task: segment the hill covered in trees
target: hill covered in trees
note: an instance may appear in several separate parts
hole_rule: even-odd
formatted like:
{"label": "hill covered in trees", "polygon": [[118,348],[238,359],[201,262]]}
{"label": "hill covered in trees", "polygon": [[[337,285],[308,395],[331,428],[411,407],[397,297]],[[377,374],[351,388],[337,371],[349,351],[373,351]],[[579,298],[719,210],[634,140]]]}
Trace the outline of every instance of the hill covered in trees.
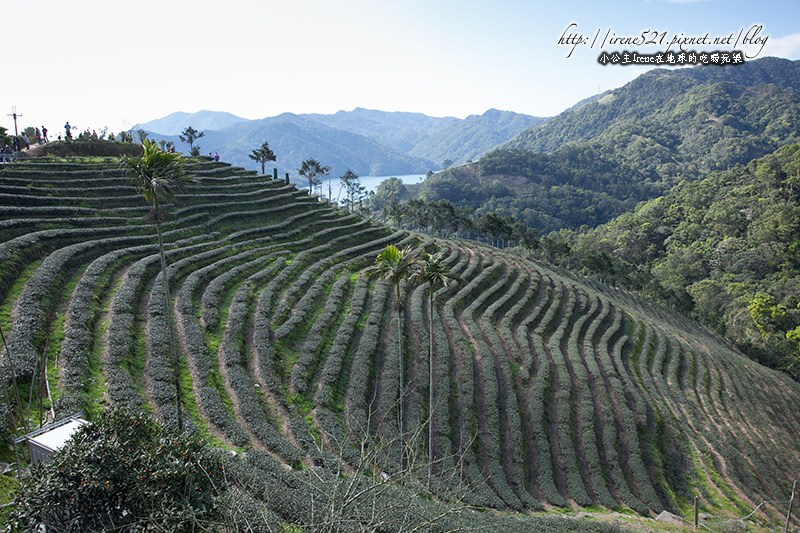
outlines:
{"label": "hill covered in trees", "polygon": [[726,171],[713,172],[706,179],[682,182],[664,196],[641,204],[636,209],[594,229],[579,233],[563,231],[546,236],[541,242],[543,255],[572,268],[643,293],[697,319],[764,364],[784,370],[800,381],[800,239],[800,143],[779,148],[775,153]]}
{"label": "hill covered in trees", "polygon": [[420,190],[420,197],[430,201],[446,200],[482,213],[495,210],[502,216],[510,215],[542,233],[563,228],[593,227],[634,208],[638,202],[662,195],[681,180],[697,180],[712,171],[729,169],[770,153],[784,145],[800,141],[800,62],[765,57],[738,67],[712,69],[704,67],[670,70],[652,70],[597,100],[555,116],[540,127],[528,130],[466,168],[450,169],[432,176]]}
{"label": "hill covered in trees", "polygon": [[[619,130],[618,125],[644,120],[647,128],[657,128],[649,137],[671,148],[656,133],[661,130],[668,130],[676,147],[693,147],[699,140],[712,147],[719,140],[719,135],[705,139],[707,131],[701,126],[712,126],[715,121],[723,126],[727,125],[735,131],[723,130],[725,134],[737,136],[742,140],[750,136],[763,136],[768,140],[781,142],[781,134],[787,131],[767,127],[781,109],[769,110],[773,106],[781,106],[783,90],[800,96],[800,62],[772,57],[766,57],[729,68],[709,68],[703,67],[650,70],[624,86],[609,92],[602,98],[574,110],[569,110],[552,119],[542,128],[528,129],[499,148],[506,149],[546,152],[553,152],[566,143],[594,139],[609,130]],[[695,155],[707,155],[708,150],[697,150]],[[752,102],[767,97],[760,104]],[[760,88],[752,92],[744,88]],[[727,168],[717,165],[710,168]],[[663,128],[657,127],[664,120]],[[769,102],[777,96],[777,101]]]}
{"label": "hill covered in trees", "polygon": [[[547,521],[472,512],[479,507],[526,513],[539,510],[595,507],[652,517],[666,509],[690,518],[693,497],[713,519],[749,514],[761,501],[783,501],[797,473],[787,466],[800,464],[800,447],[794,437],[800,429],[800,384],[743,356],[716,335],[665,307],[520,255],[468,241],[429,238],[389,228],[311,197],[293,185],[221,163],[191,162],[185,167],[195,180],[168,205],[169,220],[160,213],[172,297],[167,314],[153,215],[114,161],[60,162],[51,158],[0,167],[0,323],[10,350],[3,358],[5,386],[24,382],[22,397],[39,398],[59,416],[83,410],[90,418],[109,405],[144,406],[163,422],[174,426],[178,415],[167,316],[173,315],[185,427],[216,447],[238,452],[226,462],[226,478],[239,506],[250,510],[261,528],[313,527],[344,513],[360,527],[377,518],[391,532],[430,522],[430,530],[482,528],[548,530]],[[428,285],[405,282],[397,286],[365,273],[388,245],[442,253],[445,266],[464,281],[438,289],[430,308]],[[756,520],[781,524],[786,510],[775,503],[762,506]],[[50,399],[37,379],[46,359]],[[598,529],[581,520],[568,527]]]}

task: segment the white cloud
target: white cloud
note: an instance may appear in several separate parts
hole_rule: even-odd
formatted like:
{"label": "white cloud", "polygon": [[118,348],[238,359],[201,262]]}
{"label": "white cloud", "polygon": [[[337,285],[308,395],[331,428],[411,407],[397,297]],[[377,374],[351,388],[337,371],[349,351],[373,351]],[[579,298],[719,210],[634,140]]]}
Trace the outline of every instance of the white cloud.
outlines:
{"label": "white cloud", "polygon": [[770,36],[764,48],[764,52],[761,56],[775,56],[795,60],[800,59],[800,33],[796,33],[781,37],[776,37]]}

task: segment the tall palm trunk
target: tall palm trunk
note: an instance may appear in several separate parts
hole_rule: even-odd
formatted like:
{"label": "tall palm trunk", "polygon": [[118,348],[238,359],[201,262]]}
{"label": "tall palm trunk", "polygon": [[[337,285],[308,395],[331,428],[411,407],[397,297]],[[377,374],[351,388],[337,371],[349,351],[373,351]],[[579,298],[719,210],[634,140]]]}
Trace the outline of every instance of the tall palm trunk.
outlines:
{"label": "tall palm trunk", "polygon": [[399,421],[401,449],[401,469],[406,469],[406,443],[405,441],[406,433],[404,411],[404,401],[405,397],[404,390],[404,373],[403,350],[402,325],[402,311],[400,299],[400,282],[398,281],[396,285],[397,325],[398,351],[399,371]]}
{"label": "tall palm trunk", "polygon": [[164,249],[163,239],[160,227],[160,217],[157,197],[154,196],[153,206],[154,205],[156,225],[160,257],[164,290],[164,295],[167,324],[170,346],[170,350],[173,361],[173,369],[174,383],[176,390],[176,400],[178,431],[183,431],[181,405],[182,407],[182,394],[180,384],[178,355],[175,347],[172,322],[171,309],[171,302]]}
{"label": "tall palm trunk", "polygon": [[428,473],[427,488],[430,492],[430,487],[433,470],[434,455],[433,444],[433,431],[434,387],[434,368],[433,359],[434,355],[433,324],[433,310],[434,286],[431,281],[429,289],[429,307],[428,311],[429,319],[429,388],[428,445]]}

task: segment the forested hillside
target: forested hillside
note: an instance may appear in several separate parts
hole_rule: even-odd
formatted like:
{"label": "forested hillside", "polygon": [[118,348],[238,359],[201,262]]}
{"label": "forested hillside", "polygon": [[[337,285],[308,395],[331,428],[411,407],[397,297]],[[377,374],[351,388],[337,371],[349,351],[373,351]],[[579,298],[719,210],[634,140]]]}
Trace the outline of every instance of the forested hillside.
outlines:
{"label": "forested hillside", "polygon": [[774,153],[728,171],[714,173],[700,181],[684,181],[664,196],[640,205],[637,209],[593,230],[577,234],[565,231],[542,238],[542,253],[551,259],[609,281],[642,292],[675,308],[713,329],[757,360],[775,368],[781,368],[800,381],[800,143],[780,148]]}
{"label": "forested hillside", "polygon": [[[743,88],[770,87],[779,95],[783,90],[800,96],[800,62],[767,57],[728,68],[712,68],[702,67],[671,69],[654,69],[643,74],[624,86],[614,90],[597,101],[559,115],[540,128],[531,128],[499,148],[504,149],[550,152],[569,142],[593,139],[621,123],[646,119],[648,127],[658,128],[652,137],[658,141],[659,122],[655,118],[667,119],[668,123],[690,122],[681,128],[669,127],[671,140],[690,141],[701,132],[696,130],[707,121],[737,119],[729,125],[738,131],[725,131],[746,138],[750,135],[760,135],[772,117],[753,114],[746,110],[753,102],[730,101],[741,95]],[[759,99],[771,94],[755,91],[747,95],[748,100]],[[771,105],[761,108],[761,113],[769,112]],[[767,133],[767,137],[780,137]]]}
{"label": "forested hillside", "polygon": [[[10,351],[2,357],[5,374],[24,384],[21,396],[54,408],[57,416],[82,411],[92,418],[108,404],[144,406],[165,423],[175,425],[177,390],[181,390],[183,423],[214,446],[238,452],[225,473],[239,505],[256,510],[263,529],[309,527],[340,515],[396,532],[433,519],[431,529],[548,530],[548,525],[471,510],[486,507],[515,512],[594,507],[653,517],[665,508],[689,518],[693,497],[712,519],[748,515],[761,501],[785,501],[800,462],[800,384],[743,356],[721,338],[665,307],[517,254],[466,241],[436,240],[389,228],[320,201],[291,185],[223,164],[189,161],[186,168],[195,181],[158,215],[162,227],[172,299],[166,308],[153,214],[114,160],[57,162],[51,158],[0,167],[0,323]],[[410,247],[409,253],[441,252],[445,268],[463,280],[431,291],[426,283],[385,281],[366,272],[386,246]],[[762,523],[784,523],[786,508],[770,502],[754,518]],[[168,317],[174,317],[180,389],[174,388]],[[50,397],[38,378],[45,355]],[[589,521],[575,521],[569,528],[599,530]],[[379,501],[373,491],[350,488],[381,487]],[[733,204],[730,224],[741,223]],[[39,409],[25,411],[35,423]],[[786,203],[795,190],[782,188]]]}
{"label": "forested hillside", "polygon": [[702,68],[650,71],[598,100],[559,115],[538,128],[527,131],[475,163],[472,168],[454,169],[433,175],[419,193],[427,201],[447,200],[482,213],[495,210],[501,217],[511,215],[542,233],[563,228],[577,229],[582,225],[595,226],[632,209],[638,202],[659,196],[682,180],[696,180],[715,170],[725,170],[765,155],[786,144],[800,141],[800,63],[767,57],[739,67],[712,69]]}

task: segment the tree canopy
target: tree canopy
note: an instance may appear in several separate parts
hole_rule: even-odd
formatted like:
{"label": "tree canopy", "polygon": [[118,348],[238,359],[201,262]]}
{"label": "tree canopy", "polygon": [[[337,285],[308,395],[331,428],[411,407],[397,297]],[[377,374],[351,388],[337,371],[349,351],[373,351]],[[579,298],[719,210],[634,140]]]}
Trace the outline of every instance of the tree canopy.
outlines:
{"label": "tree canopy", "polygon": [[635,210],[597,228],[578,233],[569,231],[553,232],[541,239],[544,258],[641,292],[691,316],[733,342],[753,358],[771,367],[783,369],[800,379],[800,350],[792,334],[800,325],[800,183],[800,143],[779,148],[774,153],[724,172],[716,172],[699,181],[684,181],[666,195],[642,204]]}
{"label": "tree canopy", "polygon": [[253,150],[249,157],[257,162],[261,163],[262,174],[265,174],[265,164],[270,161],[276,161],[276,157],[273,151],[269,147],[268,142],[265,141],[259,148]]}
{"label": "tree canopy", "polygon": [[164,532],[198,531],[199,526],[217,518],[217,503],[225,487],[221,461],[203,441],[186,433],[180,434],[158,424],[146,414],[117,408],[105,411],[96,422],[82,426],[66,446],[51,456],[51,460],[32,468],[31,476],[25,477],[12,520],[23,530],[33,530],[42,520],[46,520],[48,530],[67,532],[133,530]]}
{"label": "tree canopy", "polygon": [[315,188],[319,189],[321,186],[323,178],[330,172],[330,166],[325,166],[315,159],[310,158],[303,161],[301,167],[298,171],[299,174],[308,180],[309,186],[309,194],[313,194]]}
{"label": "tree canopy", "polygon": [[190,145],[190,155],[194,157],[199,156],[200,146],[195,147],[194,144],[200,138],[204,137],[204,132],[195,130],[193,127],[189,126],[179,135],[181,141]]}

